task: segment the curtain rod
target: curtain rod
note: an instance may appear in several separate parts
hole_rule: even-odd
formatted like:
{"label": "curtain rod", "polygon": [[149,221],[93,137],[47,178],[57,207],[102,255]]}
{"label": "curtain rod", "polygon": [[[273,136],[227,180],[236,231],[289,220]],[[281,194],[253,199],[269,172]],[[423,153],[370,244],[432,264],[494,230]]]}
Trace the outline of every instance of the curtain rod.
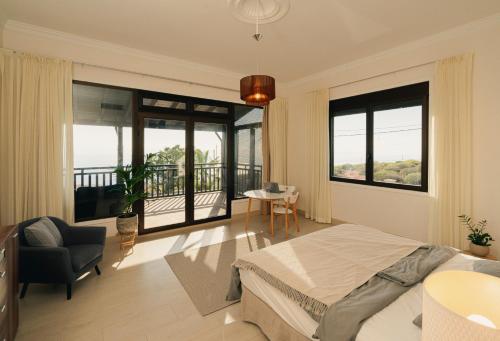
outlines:
{"label": "curtain rod", "polygon": [[[81,66],[86,67],[84,66],[112,70],[110,71],[124,72],[133,74],[141,76],[150,77],[171,81],[192,85],[206,87],[233,92],[239,92],[239,90],[235,89],[212,85],[199,82],[195,82],[178,79],[171,77],[160,76],[151,74],[143,73],[135,71],[131,71],[123,69],[105,66],[98,65],[75,61],[71,61],[75,64],[79,64]],[[22,54],[27,52],[4,48],[0,47],[0,51],[1,50],[7,51],[16,54]],[[56,57],[55,57],[57,59],[61,59]]]}
{"label": "curtain rod", "polygon": [[73,61],[74,64],[78,64],[84,67],[84,66],[98,68],[107,69],[113,71],[130,73],[141,76],[156,78],[171,81],[192,85],[206,87],[233,92],[239,92],[239,90],[219,86],[211,85],[199,82],[188,81],[171,77],[160,76],[144,73],[117,68],[86,63],[78,62]]}
{"label": "curtain rod", "polygon": [[353,81],[351,81],[332,86],[327,89],[334,89],[339,87],[348,85],[368,80],[384,76],[393,74],[411,69],[412,69],[433,64],[437,61],[430,61],[432,62],[428,62],[415,65],[388,72],[382,73],[364,78]]}

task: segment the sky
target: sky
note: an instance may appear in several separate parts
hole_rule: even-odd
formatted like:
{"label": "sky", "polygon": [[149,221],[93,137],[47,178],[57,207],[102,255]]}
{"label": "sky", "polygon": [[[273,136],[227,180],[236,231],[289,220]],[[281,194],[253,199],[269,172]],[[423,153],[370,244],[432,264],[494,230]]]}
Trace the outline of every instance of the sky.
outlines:
{"label": "sky", "polygon": [[[117,157],[118,140],[114,127],[106,126],[74,125],[73,137],[74,141],[74,168],[87,167],[116,167],[118,155]],[[145,154],[157,152],[167,147],[171,147],[178,145],[185,148],[185,132],[182,130],[145,128]],[[209,150],[210,156],[221,157],[221,142],[214,132],[206,131],[195,131],[195,147],[204,151]],[[124,127],[123,130],[123,152],[124,164],[130,164],[132,152],[132,139],[131,128]]]}
{"label": "sky", "polygon": [[[385,162],[400,161],[414,159],[421,160],[421,135],[422,131],[421,118],[421,106],[410,107],[386,110],[374,112],[374,161]],[[334,118],[334,165],[364,163],[366,158],[366,114],[353,114],[355,115],[338,116]]]}

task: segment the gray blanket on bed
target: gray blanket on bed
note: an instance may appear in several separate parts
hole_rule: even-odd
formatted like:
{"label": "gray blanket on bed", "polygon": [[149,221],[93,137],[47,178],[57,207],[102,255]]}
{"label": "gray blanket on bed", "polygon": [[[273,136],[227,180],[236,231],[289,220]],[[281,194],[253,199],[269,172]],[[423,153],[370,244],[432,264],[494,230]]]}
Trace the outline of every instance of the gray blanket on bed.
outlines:
{"label": "gray blanket on bed", "polygon": [[438,266],[454,256],[457,252],[451,248],[435,246],[422,246],[407,257],[403,258],[390,267],[380,272],[341,300],[329,307],[327,311],[322,318],[314,336],[322,341],[347,341],[354,340],[364,321],[390,304],[414,285],[422,280]]}

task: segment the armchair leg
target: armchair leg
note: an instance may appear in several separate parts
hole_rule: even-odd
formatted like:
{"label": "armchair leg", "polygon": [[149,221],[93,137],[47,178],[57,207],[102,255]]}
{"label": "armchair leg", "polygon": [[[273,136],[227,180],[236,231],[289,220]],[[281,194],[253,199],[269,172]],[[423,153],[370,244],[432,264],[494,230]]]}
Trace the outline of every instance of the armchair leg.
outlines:
{"label": "armchair leg", "polygon": [[29,283],[28,282],[24,282],[26,283],[23,283],[23,285],[20,295],[20,299],[23,299],[25,297],[28,287]]}
{"label": "armchair leg", "polygon": [[67,293],[67,300],[71,300],[72,296],[72,283],[67,283],[66,289]]}
{"label": "armchair leg", "polygon": [[97,275],[101,275],[101,272],[98,266],[99,265],[95,265],[95,270],[97,274]]}

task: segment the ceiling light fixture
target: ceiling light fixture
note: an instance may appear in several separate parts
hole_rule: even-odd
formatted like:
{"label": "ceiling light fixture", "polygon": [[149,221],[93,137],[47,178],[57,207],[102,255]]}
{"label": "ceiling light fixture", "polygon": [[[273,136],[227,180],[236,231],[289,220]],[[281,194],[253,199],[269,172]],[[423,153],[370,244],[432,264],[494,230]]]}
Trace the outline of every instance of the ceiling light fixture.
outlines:
{"label": "ceiling light fixture", "polygon": [[[261,75],[259,69],[259,64],[257,61],[257,74],[244,77],[240,81],[240,98],[247,103],[245,104],[264,106],[269,104],[275,97],[275,80],[273,77],[266,75]],[[252,36],[257,43],[264,37],[259,31],[259,18],[262,8],[261,2],[257,1],[256,29],[256,33]]]}

